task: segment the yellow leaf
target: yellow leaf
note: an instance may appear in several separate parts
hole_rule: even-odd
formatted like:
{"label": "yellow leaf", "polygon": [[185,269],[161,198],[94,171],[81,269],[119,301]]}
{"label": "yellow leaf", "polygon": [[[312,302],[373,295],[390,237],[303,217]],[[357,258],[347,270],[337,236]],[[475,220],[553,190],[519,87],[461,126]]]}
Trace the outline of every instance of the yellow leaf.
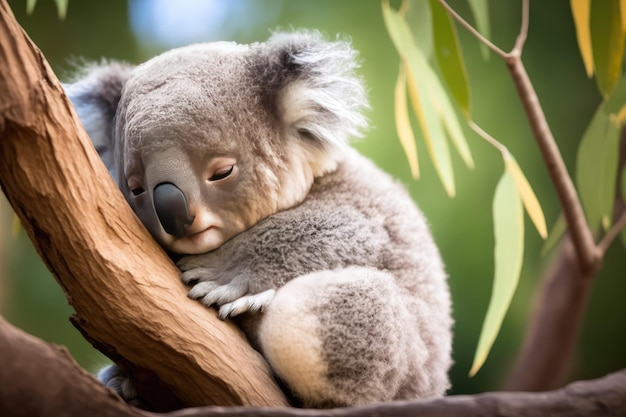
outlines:
{"label": "yellow leaf", "polygon": [[509,155],[505,157],[505,165],[506,171],[512,175],[516,186],[525,208],[537,230],[539,234],[543,239],[547,239],[547,228],[545,218],[540,204],[533,190],[518,164],[512,156]]}
{"label": "yellow leaf", "polygon": [[590,21],[590,28],[596,81],[601,92],[605,99],[612,93],[622,74],[625,40],[625,34],[622,28],[619,0],[603,0],[591,2]]}
{"label": "yellow leaf", "polygon": [[571,7],[576,30],[577,40],[585,68],[588,77],[592,76],[594,71],[593,56],[592,52],[590,28],[590,18],[591,0],[570,0]]}
{"label": "yellow leaf", "polygon": [[620,11],[621,23],[622,31],[626,33],[626,0],[620,0]]}
{"label": "yellow leaf", "polygon": [[407,157],[413,178],[419,179],[419,170],[417,150],[414,135],[409,120],[406,90],[407,83],[405,66],[404,62],[401,62],[398,76],[395,88],[395,116],[396,126],[399,138]]}
{"label": "yellow leaf", "polygon": [[494,284],[489,304],[470,372],[470,376],[474,376],[483,365],[496,338],[518,283],[522,265],[524,236],[523,211],[519,193],[515,184],[515,180],[510,172],[505,171],[498,184],[495,192],[493,204],[493,211],[495,242],[494,256],[495,260]]}

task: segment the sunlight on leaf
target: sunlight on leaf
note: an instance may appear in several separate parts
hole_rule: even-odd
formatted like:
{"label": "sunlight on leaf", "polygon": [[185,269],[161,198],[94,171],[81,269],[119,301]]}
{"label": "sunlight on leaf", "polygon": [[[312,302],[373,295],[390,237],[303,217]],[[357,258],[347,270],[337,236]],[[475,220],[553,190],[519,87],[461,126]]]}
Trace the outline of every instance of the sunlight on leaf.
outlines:
{"label": "sunlight on leaf", "polygon": [[622,29],[619,0],[604,0],[591,2],[590,24],[591,32],[592,50],[596,75],[597,84],[602,94],[606,97],[610,95],[622,74],[622,68],[624,55],[625,33]]}
{"label": "sunlight on leaf", "polygon": [[466,119],[470,119],[470,96],[469,87],[466,70],[459,44],[458,36],[452,18],[442,6],[435,0],[430,0],[433,23],[435,55],[444,79],[454,98],[461,109]]}
{"label": "sunlight on leaf", "polygon": [[588,77],[592,76],[594,71],[593,56],[592,52],[590,26],[590,18],[591,0],[570,0],[570,4],[576,31],[577,40],[579,48],[585,68]]}
{"label": "sunlight on leaf", "polygon": [[412,175],[415,179],[419,178],[419,170],[417,150],[414,135],[410,124],[407,101],[406,91],[407,85],[405,63],[401,62],[395,89],[395,118],[398,135],[402,146],[407,156]]}
{"label": "sunlight on leaf", "polygon": [[589,225],[592,230],[596,230],[600,225],[607,226],[605,219],[610,219],[612,214],[617,170],[619,138],[620,129],[616,123],[616,117],[605,112],[602,105],[596,113],[584,134],[578,150],[576,168],[576,176],[577,186]]}
{"label": "sunlight on leaf", "polygon": [[66,16],[69,0],[55,0],[56,5],[59,19],[64,20]]}
{"label": "sunlight on leaf", "polygon": [[493,288],[489,304],[471,369],[469,375],[474,376],[483,365],[496,338],[517,286],[522,266],[524,235],[522,203],[513,177],[510,172],[505,171],[496,188],[493,205],[493,210],[495,241],[495,270]]}
{"label": "sunlight on leaf", "polygon": [[[489,17],[488,0],[468,0],[468,4],[469,6],[475,21],[477,30],[486,38],[490,38],[490,28]],[[482,43],[480,43],[479,46],[484,59],[487,60],[489,57],[490,51],[488,47]]]}
{"label": "sunlight on leaf", "polygon": [[505,158],[505,169],[513,176],[519,194],[527,212],[539,234],[543,239],[547,239],[547,228],[544,215],[540,204],[533,190],[518,164],[511,155]]}
{"label": "sunlight on leaf", "polygon": [[560,240],[564,234],[567,228],[567,225],[563,213],[561,213],[557,219],[550,232],[541,250],[541,255],[546,255]]}

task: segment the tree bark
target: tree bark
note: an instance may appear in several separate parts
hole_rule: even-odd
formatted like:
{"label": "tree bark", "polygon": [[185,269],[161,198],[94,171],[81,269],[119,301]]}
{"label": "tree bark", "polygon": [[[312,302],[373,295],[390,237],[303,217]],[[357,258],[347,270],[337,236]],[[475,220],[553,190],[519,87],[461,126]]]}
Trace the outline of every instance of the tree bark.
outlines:
{"label": "tree bark", "polygon": [[233,405],[282,406],[288,404],[261,356],[250,347],[241,333],[231,324],[219,321],[214,312],[187,298],[177,269],[138,220],[111,179],[80,123],[60,84],[41,53],[19,26],[6,2],[1,0],[0,8],[0,185],[40,255],[63,289],[76,314],[74,322],[88,339],[122,365],[132,374],[142,397],[156,405],[171,388],[170,405]]}
{"label": "tree bark", "polygon": [[180,417],[245,417],[249,416],[268,417],[315,417],[330,416],[345,417],[368,416],[388,417],[417,416],[472,416],[493,417],[505,415],[509,417],[560,416],[574,417],[581,416],[613,416],[626,415],[626,369],[593,381],[578,382],[556,391],[541,393],[508,392],[488,393],[472,396],[453,396],[442,399],[426,401],[396,402],[333,410],[308,410],[289,408],[202,407],[185,409],[165,414],[156,414],[137,409],[125,403],[76,364],[64,348],[48,344],[13,327],[0,317],[0,415],[7,417],[63,416],[70,417],[155,417],[159,416]]}

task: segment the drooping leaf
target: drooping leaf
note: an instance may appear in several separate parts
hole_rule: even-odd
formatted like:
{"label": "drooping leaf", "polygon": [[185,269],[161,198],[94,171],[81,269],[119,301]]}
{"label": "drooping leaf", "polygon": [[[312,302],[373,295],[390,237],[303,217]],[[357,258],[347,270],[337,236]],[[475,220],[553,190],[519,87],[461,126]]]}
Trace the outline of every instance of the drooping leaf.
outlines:
{"label": "drooping leaf", "polygon": [[436,170],[448,195],[452,198],[455,194],[455,186],[449,147],[445,136],[437,113],[429,100],[428,93],[428,87],[423,81],[419,87],[414,72],[415,66],[409,65],[408,84],[410,99],[418,121],[422,129],[424,140],[431,159]]}
{"label": "drooping leaf", "polygon": [[515,159],[509,154],[505,159],[505,168],[513,177],[519,194],[522,200],[524,207],[529,215],[539,234],[543,239],[547,239],[547,228],[544,215],[540,204],[532,188]]}
{"label": "drooping leaf", "polygon": [[[468,3],[473,16],[476,23],[477,30],[486,38],[490,38],[490,26],[489,17],[488,0],[468,0]],[[480,48],[484,59],[488,60],[490,51],[488,47],[482,43],[480,43]]]}
{"label": "drooping leaf", "polygon": [[457,115],[443,87],[436,78],[428,83],[434,94],[432,95],[435,108],[453,144],[464,162],[468,168],[474,169],[474,162],[464,133],[459,122]]}
{"label": "drooping leaf", "polygon": [[397,12],[390,7],[387,1],[383,1],[382,5],[383,15],[387,30],[401,58],[408,66],[407,76],[410,97],[416,116],[421,128],[431,158],[441,180],[449,196],[455,196],[454,179],[448,144],[438,115],[431,101],[432,89],[429,82],[439,82],[423,54],[417,47],[406,22]]}
{"label": "drooping leaf", "polygon": [[590,24],[592,47],[597,84],[602,94],[607,97],[611,94],[621,75],[624,57],[625,33],[622,28],[619,0],[604,0],[591,2]]}
{"label": "drooping leaf", "polygon": [[596,230],[601,225],[608,226],[612,215],[618,159],[618,152],[620,128],[616,123],[616,117],[605,112],[602,105],[596,113],[584,134],[577,153],[576,176],[577,184],[582,204],[584,208],[588,223],[592,230]]}
{"label": "drooping leaf", "polygon": [[517,285],[522,267],[524,235],[522,203],[513,177],[510,172],[505,171],[496,188],[493,205],[493,210],[495,241],[495,270],[493,288],[485,319],[482,328],[472,367],[470,371],[470,376],[475,375],[484,363],[500,329],[502,323],[511,301]]}
{"label": "drooping leaf", "polygon": [[396,126],[399,138],[407,157],[412,175],[415,179],[419,178],[419,170],[417,150],[414,135],[410,124],[406,94],[407,84],[405,64],[401,61],[398,77],[395,88],[395,116]]}
{"label": "drooping leaf", "polygon": [[430,0],[433,23],[434,43],[435,54],[442,75],[447,85],[467,120],[470,118],[470,98],[469,85],[465,66],[461,52],[458,37],[454,23],[451,17],[443,7],[435,0]]}
{"label": "drooping leaf", "polygon": [[60,20],[64,20],[66,16],[69,0],[55,0],[57,7],[58,16]]}
{"label": "drooping leaf", "polygon": [[592,49],[590,27],[590,20],[591,0],[570,0],[570,4],[576,31],[577,40],[579,48],[585,68],[588,77],[593,76],[594,69]]}
{"label": "drooping leaf", "polygon": [[547,254],[560,240],[564,234],[567,228],[567,225],[563,213],[561,213],[557,219],[550,232],[542,248],[541,253],[543,255]]}

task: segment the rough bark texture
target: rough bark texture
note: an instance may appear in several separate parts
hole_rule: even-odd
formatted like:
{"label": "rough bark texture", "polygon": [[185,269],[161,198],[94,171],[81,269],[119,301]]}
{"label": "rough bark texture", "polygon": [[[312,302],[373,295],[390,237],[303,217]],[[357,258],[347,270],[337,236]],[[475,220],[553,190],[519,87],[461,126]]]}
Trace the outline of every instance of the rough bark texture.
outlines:
{"label": "rough bark texture", "polygon": [[453,396],[438,400],[418,402],[399,402],[332,410],[306,410],[290,408],[281,408],[207,407],[181,410],[165,414],[155,414],[139,410],[124,403],[115,395],[101,386],[95,379],[76,364],[64,348],[47,344],[15,328],[0,317],[0,414],[4,417],[34,417],[38,416],[95,417],[154,417],[158,416],[181,417],[229,417],[264,416],[271,417],[374,416],[383,417],[422,416],[479,416],[483,417],[500,416],[516,417],[555,416],[626,416],[626,369],[597,380],[575,383],[556,391],[541,393],[505,392],[480,394],[475,396]]}
{"label": "rough bark texture", "polygon": [[260,355],[252,349],[234,326],[218,320],[214,312],[187,298],[186,291],[179,278],[179,272],[137,219],[110,178],[79,122],[58,81],[41,54],[16,22],[6,2],[0,3],[0,185],[40,255],[63,288],[76,313],[75,323],[87,337],[120,363],[134,366],[127,369],[151,388],[141,391],[149,402],[163,399],[167,390],[158,381],[165,381],[180,401],[170,398],[172,406],[182,403],[189,405],[287,405],[286,401]]}

